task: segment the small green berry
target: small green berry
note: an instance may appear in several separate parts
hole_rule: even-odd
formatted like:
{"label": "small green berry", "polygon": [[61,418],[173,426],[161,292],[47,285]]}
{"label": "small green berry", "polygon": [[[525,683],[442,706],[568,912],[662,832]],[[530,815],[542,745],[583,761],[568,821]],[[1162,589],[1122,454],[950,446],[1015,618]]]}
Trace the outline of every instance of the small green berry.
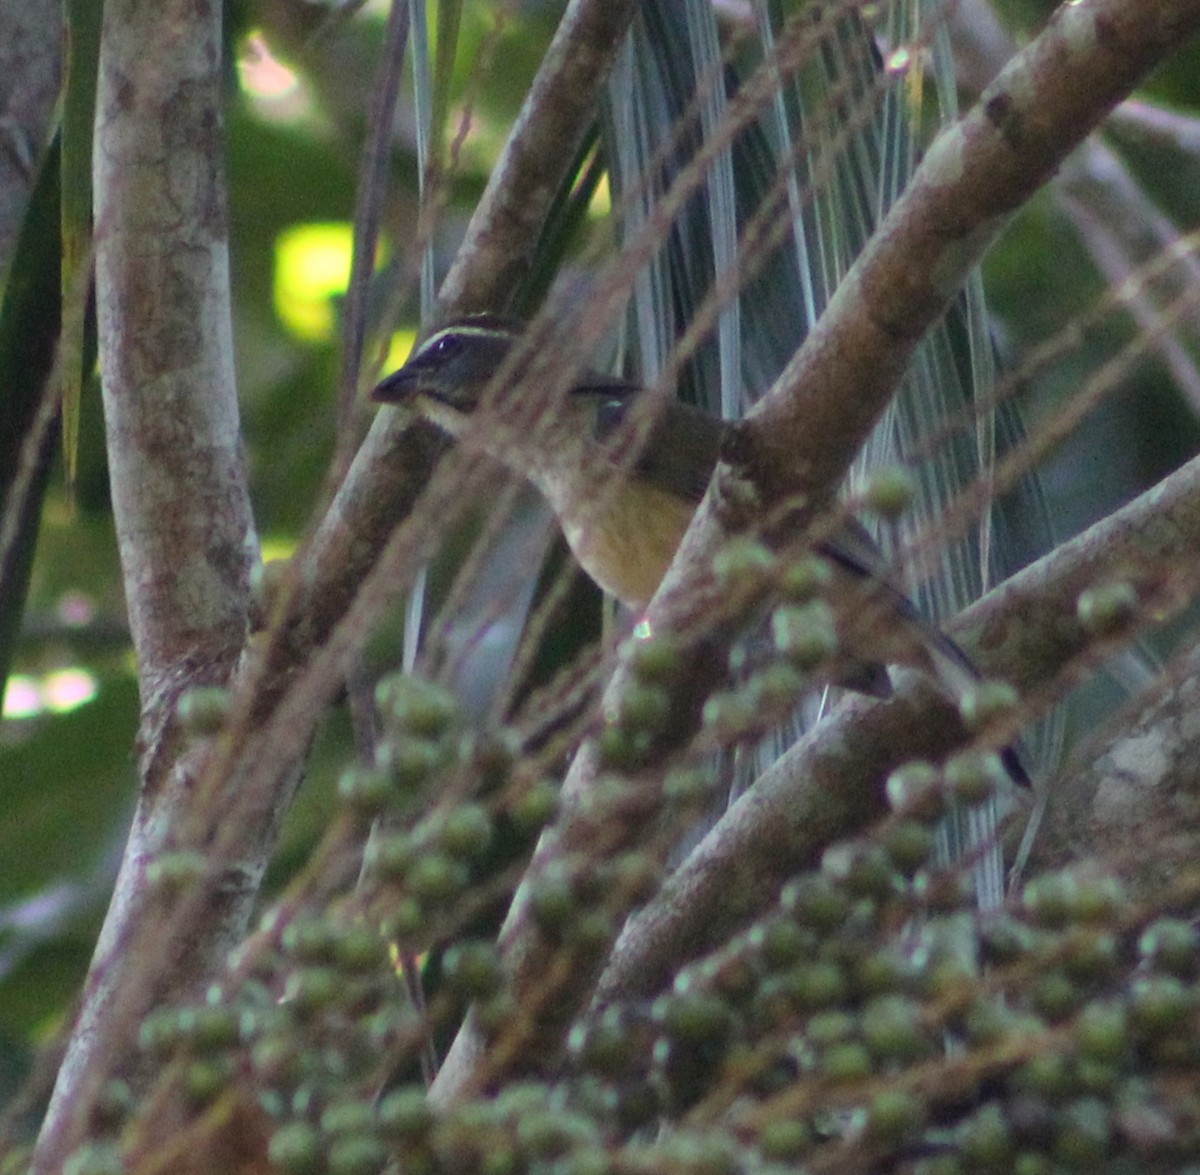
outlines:
{"label": "small green berry", "polygon": [[605,951],[612,945],[616,931],[611,915],[602,909],[589,909],[580,914],[565,927],[564,940],[568,945],[589,954]]}
{"label": "small green berry", "polygon": [[759,585],[775,572],[777,559],[773,552],[762,543],[749,537],[735,537],[727,542],[717,553],[713,562],[713,569],[718,579],[729,588],[751,588]]}
{"label": "small green berry", "polygon": [[885,995],[870,1001],[863,1010],[861,1021],[862,1038],[874,1056],[883,1061],[910,1062],[929,1053],[930,1045],[921,1023],[920,1006],[913,1001],[900,995]]}
{"label": "small green berry", "polygon": [[320,1130],[327,1135],[341,1135],[369,1131],[374,1121],[374,1113],[369,1103],[357,1100],[335,1101],[322,1112],[320,1120]]}
{"label": "small green berry", "polygon": [[442,853],[426,852],[415,860],[410,868],[406,879],[409,890],[419,900],[433,904],[445,904],[460,894],[469,882],[469,872],[462,863]]}
{"label": "small green berry", "polygon": [[1007,779],[1007,774],[998,755],[979,752],[965,752],[949,759],[944,768],[945,783],[955,797],[964,803],[971,805],[980,804],[991,798]]}
{"label": "small green berry", "polygon": [[849,914],[852,907],[850,896],[843,887],[828,877],[820,875],[809,875],[787,885],[781,894],[780,903],[782,909],[796,919],[801,926],[806,926],[823,933],[831,931],[839,927]]}
{"label": "small green berry", "polygon": [[364,816],[371,817],[381,814],[397,797],[396,787],[392,775],[386,768],[353,765],[343,770],[338,780],[337,788],[338,798],[345,804]]}
{"label": "small green berry", "polygon": [[935,847],[935,833],[927,824],[916,820],[905,820],[890,826],[884,836],[884,847],[895,869],[904,876],[910,876],[929,862]]}
{"label": "small green berry", "polygon": [[432,1127],[434,1120],[433,1110],[429,1107],[427,1093],[423,1088],[407,1087],[394,1090],[383,1097],[378,1106],[378,1123],[385,1134],[407,1142],[413,1142],[424,1138]]}
{"label": "small green berry", "polygon": [[1125,1010],[1115,1003],[1096,1002],[1085,1007],[1079,1017],[1075,1030],[1076,1041],[1081,1057],[1094,1062],[1108,1063],[1120,1060],[1125,1054],[1129,1041],[1127,1016]]}
{"label": "small green berry", "polygon": [[1085,631],[1100,636],[1115,635],[1125,630],[1136,619],[1139,609],[1138,593],[1130,583],[1116,582],[1097,586],[1084,590],[1078,598],[1076,608],[1077,618]]}
{"label": "small green berry", "polygon": [[578,913],[578,902],[570,878],[563,872],[549,870],[543,875],[535,879],[530,888],[529,896],[530,910],[539,927],[545,932],[559,934]]}
{"label": "small green berry", "polygon": [[181,1040],[195,1053],[210,1053],[228,1048],[237,1043],[239,1034],[238,1017],[235,1009],[225,1006],[206,1006],[202,1005],[181,1009],[178,1021],[178,1030]]}
{"label": "small green berry", "polygon": [[741,691],[733,690],[723,690],[708,696],[702,710],[702,723],[721,741],[731,741],[744,736],[758,725],[760,717],[750,698]]}
{"label": "small green berry", "polygon": [[179,721],[188,737],[199,738],[211,736],[219,732],[227,722],[231,709],[232,700],[229,689],[213,686],[197,686],[188,690],[180,697],[176,713]]}
{"label": "small green berry", "polygon": [[795,603],[806,603],[823,594],[831,587],[834,576],[833,569],[829,561],[819,556],[810,554],[793,561],[786,566],[781,577],[780,590],[784,597]]}
{"label": "small green berry", "polygon": [[334,1139],[329,1148],[328,1161],[329,1175],[375,1175],[383,1169],[388,1157],[386,1148],[380,1140],[371,1134],[350,1134]]}
{"label": "small green berry", "polygon": [[785,969],[793,965],[811,950],[811,936],[793,920],[785,917],[775,917],[751,931],[751,944],[759,950],[763,961],[768,968],[775,970]]}
{"label": "small green berry", "polygon": [[785,1162],[802,1158],[813,1146],[814,1138],[811,1128],[803,1121],[785,1118],[769,1122],[763,1128],[759,1136],[759,1146],[764,1157],[769,1161]]}
{"label": "small green berry", "polygon": [[653,1013],[668,1038],[675,1042],[691,1044],[708,1044],[725,1041],[732,1027],[732,1015],[724,1001],[718,997],[698,992],[690,995],[673,995],[662,997],[656,1002]]}
{"label": "small green berry", "polygon": [[436,740],[444,736],[459,717],[460,709],[457,699],[446,688],[405,674],[394,674],[380,680],[376,686],[376,701],[385,724],[391,730],[403,731],[420,739]]}
{"label": "small green berry", "polygon": [[312,966],[296,971],[289,975],[284,988],[283,1001],[301,1014],[306,1014],[321,1011],[335,1002],[343,986],[343,979],[333,968]]}
{"label": "small green berry", "polygon": [[445,749],[439,744],[413,737],[402,737],[381,742],[377,754],[378,766],[391,776],[400,792],[405,793],[417,790],[425,786],[446,766],[447,760]]}
{"label": "small green berry", "polygon": [[527,788],[513,803],[509,813],[511,819],[520,831],[534,832],[539,831],[553,819],[557,813],[559,789],[555,783],[549,780],[540,780]]}
{"label": "small green berry", "polygon": [[631,666],[635,676],[644,684],[669,684],[676,680],[684,667],[684,651],[679,640],[665,633],[647,639],[633,641],[630,653]]}
{"label": "small green berry", "polygon": [[832,608],[822,600],[802,605],[790,605],[777,608],[772,616],[772,635],[776,652],[796,668],[807,671],[823,665],[836,655],[839,645],[836,622]]}
{"label": "small green berry", "polygon": [[810,1011],[840,1006],[849,995],[849,986],[846,976],[837,964],[828,960],[819,960],[799,964],[784,976],[787,993],[801,1008]]}
{"label": "small green berry", "polygon": [[1074,1013],[1082,998],[1078,987],[1061,971],[1053,970],[1039,976],[1034,983],[1031,998],[1032,1005],[1037,1012],[1054,1024]]}
{"label": "small green berry", "polygon": [[664,686],[634,680],[626,686],[621,700],[620,723],[628,731],[640,731],[652,734],[661,732],[669,721],[672,707],[670,694]]}
{"label": "small green berry", "polygon": [[608,722],[600,731],[597,737],[597,754],[602,767],[616,771],[633,771],[642,764],[649,750],[650,739],[648,733],[638,728],[627,727],[623,722]]}
{"label": "small green berry", "polygon": [[211,1102],[228,1088],[232,1080],[232,1075],[229,1066],[218,1061],[205,1060],[189,1063],[184,1072],[184,1086],[185,1096],[195,1105],[205,1105]]}
{"label": "small green berry", "polygon": [[386,881],[403,880],[421,853],[421,847],[411,836],[404,834],[373,835],[368,844],[365,859],[366,870],[371,877]]}
{"label": "small green berry", "polygon": [[1070,1061],[1060,1053],[1042,1053],[1034,1056],[1019,1069],[1014,1080],[1016,1088],[1054,1103],[1061,1101],[1075,1091],[1076,1085]]}
{"label": "small green berry", "polygon": [[898,768],[889,775],[885,784],[885,790],[888,801],[894,811],[898,814],[924,821],[936,821],[945,813],[946,803],[939,774],[930,763],[915,760]]}
{"label": "small green berry", "polygon": [[382,965],[384,961],[383,945],[378,934],[365,926],[352,926],[341,930],[334,944],[333,960],[341,968],[350,972],[368,972]]}
{"label": "small green berry", "polygon": [[490,942],[459,942],[448,948],[445,953],[443,963],[446,981],[452,991],[466,998],[476,999],[489,997],[501,989],[504,979],[498,953]]}
{"label": "small green berry", "polygon": [[882,1090],[873,1097],[868,1107],[866,1129],[873,1138],[895,1144],[911,1136],[923,1126],[926,1114],[926,1106],[919,1097],[904,1090]]}
{"label": "small green berry", "polygon": [[1197,1002],[1192,989],[1173,976],[1160,975],[1135,979],[1130,992],[1129,1014],[1131,1023],[1138,1031],[1153,1036],[1161,1036],[1175,1032],[1186,1033],[1189,1021],[1195,1010]]}
{"label": "small green berry", "polygon": [[268,1156],[272,1165],[291,1175],[317,1175],[324,1170],[324,1159],[320,1136],[315,1127],[304,1121],[294,1121],[281,1126],[271,1138],[268,1149]]}
{"label": "small green berry", "polygon": [[1064,1108],[1058,1127],[1054,1149],[1054,1156],[1074,1170],[1092,1166],[1103,1161],[1108,1154],[1112,1133],[1112,1124],[1108,1107],[1099,1098],[1082,1098]]}
{"label": "small green berry", "polygon": [[972,1170],[1002,1170],[1011,1160],[1014,1144],[1011,1130],[999,1106],[991,1102],[982,1107],[962,1124],[959,1133],[959,1153]]}
{"label": "small green berry", "polygon": [[1195,976],[1200,955],[1200,934],[1190,922],[1176,918],[1162,918],[1151,924],[1140,937],[1138,947],[1141,956],[1158,969],[1185,979]]}
{"label": "small green berry", "polygon": [[992,722],[1010,715],[1019,704],[1019,696],[1014,688],[1007,683],[996,681],[980,681],[965,693],[959,702],[959,710],[965,724],[972,731],[980,730]]}
{"label": "small green berry", "polygon": [[823,1068],[826,1075],[831,1081],[848,1082],[862,1080],[870,1076],[873,1070],[871,1058],[865,1046],[857,1042],[849,1041],[832,1046],[823,1056]]}
{"label": "small green berry", "polygon": [[452,857],[469,860],[481,857],[490,846],[493,833],[492,820],[486,808],[479,804],[465,803],[459,805],[448,814],[439,831],[438,839],[442,850]]}
{"label": "small green berry", "polygon": [[1078,882],[1072,874],[1063,872],[1037,877],[1027,885],[1022,894],[1022,906],[1036,923],[1047,928],[1056,929],[1063,927],[1074,918],[1078,907]]}
{"label": "small green berry", "polygon": [[865,504],[878,515],[889,520],[896,520],[910,508],[917,494],[917,485],[913,473],[903,466],[891,466],[874,472],[863,493]]}
{"label": "small green berry", "polygon": [[303,962],[327,962],[333,958],[338,931],[330,921],[321,917],[300,915],[287,925],[280,936],[280,944],[288,955]]}

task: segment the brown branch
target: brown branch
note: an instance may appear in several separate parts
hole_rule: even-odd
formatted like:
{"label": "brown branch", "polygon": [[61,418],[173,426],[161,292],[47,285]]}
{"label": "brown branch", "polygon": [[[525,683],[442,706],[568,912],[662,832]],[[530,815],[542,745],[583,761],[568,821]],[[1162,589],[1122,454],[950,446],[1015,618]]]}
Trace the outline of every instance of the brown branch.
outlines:
{"label": "brown branch", "polygon": [[[1092,138],[1066,163],[1053,188],[1096,265],[1112,289],[1121,285],[1137,267],[1177,239],[1180,231],[1143,190],[1120,157],[1097,136]],[[954,42],[959,83],[969,91],[980,92],[1016,51],[1016,45],[999,23],[986,0],[959,0],[950,13],[950,30]],[[1181,391],[1195,410],[1200,406],[1200,376],[1184,342],[1175,333],[1161,330],[1160,300],[1144,289],[1129,298],[1129,313],[1139,327],[1156,338],[1155,345]],[[1132,128],[1136,134],[1167,138],[1171,146],[1185,154],[1195,154],[1200,137],[1200,124],[1194,119],[1128,99],[1115,108],[1107,126]],[[1200,267],[1193,257],[1186,260],[1176,284],[1196,283]]]}
{"label": "brown branch", "polygon": [[[885,405],[923,333],[937,321],[957,289],[1011,215],[1142,76],[1200,25],[1200,0],[1148,3],[1125,0],[1094,0],[1060,9],[1044,32],[1015,59],[967,116],[937,139],[911,184],[838,290],[821,320],[774,388],[744,424],[647,616],[654,631],[702,631],[711,558],[727,533],[761,518],[763,508],[803,493],[822,498],[834,489]],[[434,1086],[434,1096],[445,1103],[470,1090],[486,1071],[489,1082],[532,1062],[549,1063],[548,1047],[591,998],[601,961],[575,966],[560,984],[547,991],[548,955],[528,910],[529,885],[586,838],[593,819],[584,798],[596,779],[595,752],[586,745],[567,776],[560,819],[544,838],[506,920],[501,940],[517,1004],[536,998],[539,1024],[499,1067],[488,1058],[476,1024],[469,1017]],[[610,684],[605,705],[616,706],[629,676],[620,670]],[[689,684],[712,680],[718,667],[697,662]]]}
{"label": "brown branch", "polygon": [[[200,764],[196,755],[185,753],[173,719],[180,692],[198,683],[226,683],[237,662],[247,631],[249,578],[257,547],[242,457],[234,376],[221,108],[221,7],[174,0],[156,6],[114,0],[105,7],[95,141],[96,271],[99,336],[112,494],[130,626],[137,655],[142,704],[140,801],[115,892],[88,976],[83,1002],[40,1140],[36,1170],[58,1170],[72,1139],[85,1129],[89,1089],[107,1011],[137,964],[122,948],[151,901],[145,867],[164,847],[189,803],[189,784]],[[190,957],[159,977],[155,992],[178,988],[208,974],[229,942],[211,938],[189,943]],[[244,882],[229,889],[220,921],[226,928],[243,926],[255,888]]]}

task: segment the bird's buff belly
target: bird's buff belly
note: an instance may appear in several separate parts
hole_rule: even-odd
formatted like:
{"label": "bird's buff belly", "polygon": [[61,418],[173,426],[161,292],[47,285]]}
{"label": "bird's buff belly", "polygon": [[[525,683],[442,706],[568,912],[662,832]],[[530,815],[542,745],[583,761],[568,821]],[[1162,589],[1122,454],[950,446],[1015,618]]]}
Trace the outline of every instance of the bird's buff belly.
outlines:
{"label": "bird's buff belly", "polygon": [[692,504],[652,486],[628,482],[618,486],[601,485],[592,500],[572,503],[571,520],[564,524],[564,534],[582,568],[603,588],[631,608],[641,609],[650,601],[675,553],[694,512]]}

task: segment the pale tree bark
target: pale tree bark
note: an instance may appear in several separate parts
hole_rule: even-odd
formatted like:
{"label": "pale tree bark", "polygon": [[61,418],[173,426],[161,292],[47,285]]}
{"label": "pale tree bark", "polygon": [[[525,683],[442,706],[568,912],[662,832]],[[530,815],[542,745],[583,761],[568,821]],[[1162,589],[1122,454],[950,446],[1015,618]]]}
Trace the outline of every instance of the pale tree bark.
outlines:
{"label": "pale tree bark", "polygon": [[[103,1068],[95,1063],[108,1010],[128,979],[128,940],[154,898],[145,869],[163,850],[172,847],[202,755],[188,752],[177,729],[174,709],[184,689],[228,681],[246,637],[250,570],[258,554],[242,456],[233,365],[227,218],[220,95],[221,55],[220,4],[177,0],[148,6],[131,0],[108,0],[104,13],[94,155],[97,308],[111,487],[128,611],[137,658],[142,705],[140,798],[115,892],[87,981],[82,1006],[43,1130],[36,1169],[59,1170],[66,1142],[83,1131],[89,1095]],[[174,972],[176,986],[201,979],[238,935],[255,887],[241,884],[230,897],[226,939],[189,942],[190,958]]]}

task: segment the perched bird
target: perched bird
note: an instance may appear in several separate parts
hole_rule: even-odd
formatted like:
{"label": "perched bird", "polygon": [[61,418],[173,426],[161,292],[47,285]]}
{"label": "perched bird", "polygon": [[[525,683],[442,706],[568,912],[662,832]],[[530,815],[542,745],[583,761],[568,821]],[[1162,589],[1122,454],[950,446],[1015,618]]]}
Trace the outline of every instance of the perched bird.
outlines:
{"label": "perched bird", "polygon": [[[579,563],[595,582],[633,610],[644,609],[662,580],[709,482],[720,454],[726,422],[663,393],[655,393],[628,381],[590,371],[582,372],[563,397],[523,427],[498,419],[493,428],[474,416],[486,387],[520,337],[520,324],[492,315],[475,315],[449,323],[425,340],[403,366],[381,382],[371,395],[377,401],[408,406],[453,438],[483,450],[532,483],[549,502]],[[866,589],[882,602],[891,622],[871,625],[869,653],[861,635],[835,673],[837,683],[868,694],[887,695],[891,686],[883,663],[908,662],[931,672],[955,698],[980,677],[976,667],[954,642],[923,620],[908,598],[889,583],[881,554],[866,531],[851,519],[815,547],[848,586]],[[1004,751],[1005,765],[1018,782],[1029,782],[1013,750]],[[627,462],[614,444],[629,434],[636,436],[635,455]]]}

